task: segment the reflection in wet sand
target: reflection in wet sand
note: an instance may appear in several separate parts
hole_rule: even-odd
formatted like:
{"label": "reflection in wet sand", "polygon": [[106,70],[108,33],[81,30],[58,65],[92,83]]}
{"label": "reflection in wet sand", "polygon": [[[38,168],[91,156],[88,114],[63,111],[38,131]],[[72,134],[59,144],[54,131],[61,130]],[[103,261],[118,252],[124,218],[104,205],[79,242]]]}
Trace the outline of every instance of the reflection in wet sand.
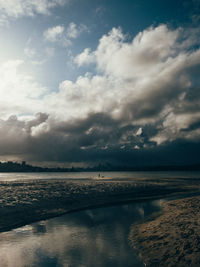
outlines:
{"label": "reflection in wet sand", "polygon": [[138,258],[133,252],[129,246],[128,241],[128,236],[130,229],[130,225],[134,222],[143,219],[154,211],[159,209],[159,201],[140,203],[87,210],[70,214],[60,217],[19,228],[12,231],[0,234],[0,261],[2,267],[48,267],[55,266],[59,267],[74,266],[102,266],[106,267],[119,266],[129,266],[142,267],[143,265]]}

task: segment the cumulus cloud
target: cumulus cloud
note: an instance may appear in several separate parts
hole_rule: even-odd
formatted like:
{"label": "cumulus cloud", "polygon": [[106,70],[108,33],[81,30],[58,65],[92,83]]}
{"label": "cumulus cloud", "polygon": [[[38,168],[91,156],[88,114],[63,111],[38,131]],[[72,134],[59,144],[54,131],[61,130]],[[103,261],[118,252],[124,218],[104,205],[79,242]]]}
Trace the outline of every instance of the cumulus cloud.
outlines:
{"label": "cumulus cloud", "polygon": [[[149,163],[153,160],[162,163],[166,162],[168,156],[174,149],[178,149],[185,144],[185,151],[196,151],[193,155],[197,155],[200,132],[200,96],[199,92],[200,88],[198,75],[200,66],[200,55],[198,30],[189,31],[181,28],[171,29],[164,25],[160,25],[156,27],[151,27],[137,34],[132,41],[128,41],[120,28],[113,28],[109,33],[102,36],[97,47],[94,51],[87,48],[73,60],[80,66],[91,64],[96,68],[97,74],[88,73],[79,77],[74,82],[67,80],[61,82],[57,91],[42,95],[43,89],[36,85],[26,76],[22,76],[17,70],[21,62],[13,62],[5,66],[1,66],[2,83],[1,90],[10,90],[10,94],[18,98],[21,105],[27,112],[31,112],[31,107],[34,106],[34,112],[43,112],[30,121],[13,118],[15,127],[19,127],[12,132],[23,132],[20,138],[24,138],[24,153],[28,159],[34,160],[37,158],[44,161],[68,162],[95,161],[125,162],[123,164],[144,162]],[[6,78],[9,69],[14,82]],[[181,153],[175,152],[173,157],[185,157]],[[36,105],[31,106],[33,99],[37,99]],[[4,120],[4,125],[10,124],[9,120]],[[25,85],[18,88],[19,84]]]}
{"label": "cumulus cloud", "polygon": [[[103,36],[100,40],[96,51],[90,53],[90,49],[86,49],[74,59],[81,65],[91,63],[91,61],[95,61],[98,69],[106,74],[127,79],[134,79],[144,75],[144,71],[148,71],[147,75],[157,73],[158,67],[163,67],[159,65],[165,62],[171,57],[176,54],[176,42],[179,34],[179,30],[169,30],[165,24],[155,28],[150,28],[138,34],[131,43],[126,42],[123,34],[120,28],[113,28],[108,34]],[[150,67],[154,65],[154,69]]]}
{"label": "cumulus cloud", "polygon": [[[165,25],[161,25],[155,28],[151,27],[141,32],[134,38],[132,42],[127,42],[125,36],[120,29],[115,28],[100,39],[97,49],[93,51],[86,49],[80,54],[76,56],[75,62],[79,65],[95,63],[98,71],[104,74],[99,79],[107,79],[108,89],[102,89],[101,94],[112,107],[111,115],[117,118],[123,118],[123,120],[133,124],[141,124],[154,123],[159,120],[163,121],[162,127],[169,126],[167,123],[169,116],[180,116],[180,111],[182,116],[188,113],[187,108],[193,104],[186,97],[194,91],[194,70],[199,69],[200,49],[194,49],[194,44],[199,42],[197,34],[191,34],[189,37],[187,32],[180,28],[175,30],[171,30]],[[185,127],[187,128],[192,119],[199,120],[198,107],[196,104],[196,110],[193,110],[192,114],[188,115],[189,119],[185,120]],[[109,104],[106,108],[106,102],[103,109],[109,112]],[[98,107],[98,99],[99,91],[97,90],[96,103]],[[88,84],[92,84],[95,77],[93,77]],[[184,35],[187,35],[187,40],[183,41]],[[179,120],[173,119],[174,122]],[[81,82],[79,80],[76,85]]]}
{"label": "cumulus cloud", "polygon": [[95,63],[95,53],[91,53],[91,50],[88,48],[86,48],[81,54],[77,55],[74,59],[74,61],[79,67],[85,64],[89,64],[88,65],[92,63]]}

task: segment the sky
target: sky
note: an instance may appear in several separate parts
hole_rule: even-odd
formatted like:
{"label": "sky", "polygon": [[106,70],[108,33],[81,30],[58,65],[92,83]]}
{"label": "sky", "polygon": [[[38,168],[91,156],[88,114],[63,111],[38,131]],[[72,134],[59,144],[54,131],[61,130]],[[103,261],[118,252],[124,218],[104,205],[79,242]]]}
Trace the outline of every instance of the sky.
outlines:
{"label": "sky", "polygon": [[121,166],[180,164],[195,164],[200,162],[200,34],[200,0],[179,0],[175,1],[163,0],[9,0],[0,0],[0,160],[26,161],[32,164],[47,166],[93,166],[100,163]]}

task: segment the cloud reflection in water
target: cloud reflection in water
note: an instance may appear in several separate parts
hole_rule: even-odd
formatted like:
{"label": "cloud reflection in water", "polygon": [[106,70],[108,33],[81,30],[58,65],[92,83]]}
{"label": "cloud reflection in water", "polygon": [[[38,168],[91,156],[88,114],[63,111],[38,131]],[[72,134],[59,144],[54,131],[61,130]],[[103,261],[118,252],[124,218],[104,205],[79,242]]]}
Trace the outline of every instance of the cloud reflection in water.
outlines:
{"label": "cloud reflection in water", "polygon": [[70,214],[49,220],[36,223],[16,229],[12,231],[0,234],[0,259],[2,267],[52,267],[50,266],[62,267],[71,266],[69,267],[110,266],[129,266],[142,267],[142,265],[128,244],[128,237],[130,225],[138,220],[142,219],[158,209],[160,204],[157,200],[153,202],[140,203],[93,209],[87,210]]}

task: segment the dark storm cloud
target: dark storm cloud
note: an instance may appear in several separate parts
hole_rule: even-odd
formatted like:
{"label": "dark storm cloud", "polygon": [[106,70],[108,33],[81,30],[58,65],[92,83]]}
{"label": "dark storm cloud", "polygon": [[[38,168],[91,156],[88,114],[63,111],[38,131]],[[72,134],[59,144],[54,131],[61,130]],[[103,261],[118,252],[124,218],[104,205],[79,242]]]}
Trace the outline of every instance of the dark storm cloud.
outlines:
{"label": "dark storm cloud", "polygon": [[[29,142],[30,155],[32,160],[52,161],[57,162],[76,162],[90,164],[110,162],[111,164],[128,165],[169,164],[190,163],[198,161],[199,145],[198,143],[182,140],[170,142],[157,146],[155,142],[149,141],[150,137],[154,135],[156,131],[156,127],[150,126],[143,129],[143,133],[139,136],[137,136],[138,127],[134,127],[130,126],[121,128],[119,123],[117,128],[110,126],[110,130],[102,130],[99,132],[95,130],[88,133],[85,133],[92,127],[96,128],[95,120],[89,127],[81,127],[81,131],[77,124],[77,131],[64,131],[60,132],[55,129],[53,129],[47,134],[39,136],[36,138],[31,138],[31,142]],[[101,121],[101,128],[104,129],[104,125]],[[190,155],[190,159],[188,160],[188,155]],[[88,122],[86,119],[86,125]]]}
{"label": "dark storm cloud", "polygon": [[[120,127],[121,122],[111,119],[107,114],[91,114],[85,119],[75,121],[71,124],[65,122],[52,124],[51,123],[48,132],[43,132],[35,136],[31,136],[31,128],[45,123],[48,117],[46,114],[37,114],[35,119],[27,122],[19,121],[15,115],[4,121],[1,119],[1,138],[0,147],[1,155],[6,155],[21,156],[36,161],[40,160],[68,162],[73,161],[86,161],[90,162],[94,160],[101,160],[101,157],[109,157],[113,156],[113,151],[120,150],[120,146],[124,144],[124,143],[129,146],[137,144],[139,139],[136,134],[138,127]],[[121,143],[119,139],[125,136]]]}
{"label": "dark storm cloud", "polygon": [[18,120],[17,116],[13,115],[11,116],[6,120],[0,120],[0,155],[9,155],[14,156],[18,155],[23,157],[27,150],[28,144],[30,137],[30,128],[34,126],[36,126],[40,124],[46,120],[48,116],[47,115],[42,113],[38,113],[37,115],[36,113],[36,118],[27,122],[20,120]]}
{"label": "dark storm cloud", "polygon": [[[104,113],[91,114],[85,119],[75,121],[71,124],[64,122],[49,123],[50,126],[47,132],[42,132],[36,136],[32,136],[30,129],[26,126],[32,124],[35,128],[36,120],[39,126],[48,120],[46,114],[37,114],[36,119],[28,122],[19,121],[14,115],[5,121],[1,121],[1,148],[0,146],[1,155],[11,155],[14,157],[28,160],[31,162],[40,162],[69,163],[73,162],[89,164],[108,163],[128,166],[133,165],[164,164],[177,164],[187,162],[187,156],[190,152],[190,163],[198,161],[199,144],[185,140],[178,140],[171,142],[167,142],[163,145],[157,146],[155,142],[150,141],[151,137],[160,132],[161,123],[154,125],[145,125],[142,129],[138,126],[127,125],[123,127],[122,121],[114,120]],[[194,129],[187,129],[189,131]]]}
{"label": "dark storm cloud", "polygon": [[42,112],[38,113],[35,115],[35,119],[28,121],[25,126],[26,126],[26,130],[29,131],[31,130],[31,128],[39,125],[44,122],[48,119],[48,115],[44,113],[40,113]]}

